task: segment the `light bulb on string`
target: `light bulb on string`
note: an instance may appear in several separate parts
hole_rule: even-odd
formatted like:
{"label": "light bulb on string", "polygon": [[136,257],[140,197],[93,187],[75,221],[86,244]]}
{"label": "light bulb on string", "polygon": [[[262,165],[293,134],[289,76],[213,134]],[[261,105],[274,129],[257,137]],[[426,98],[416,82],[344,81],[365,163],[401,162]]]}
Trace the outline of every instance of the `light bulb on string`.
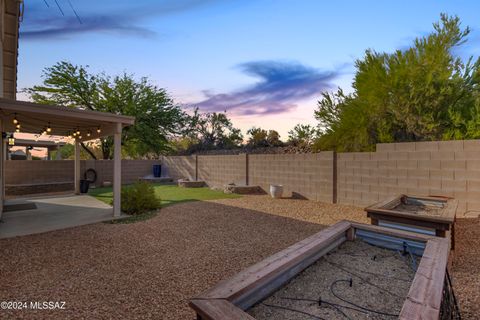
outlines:
{"label": "light bulb on string", "polygon": [[18,120],[16,116],[16,112],[14,115],[14,117],[13,121],[12,121],[15,126],[18,122]]}
{"label": "light bulb on string", "polygon": [[20,123],[18,122],[17,121],[16,128],[16,129],[20,129],[21,127]]}
{"label": "light bulb on string", "polygon": [[78,129],[77,128],[76,134],[79,135],[81,134],[80,130]]}
{"label": "light bulb on string", "polygon": [[99,126],[96,131],[98,132],[96,133],[101,133],[101,129]]}
{"label": "light bulb on string", "polygon": [[91,131],[87,131],[87,137],[90,137],[91,135]]}
{"label": "light bulb on string", "polygon": [[52,130],[51,125],[50,127],[50,123],[49,121],[47,128],[46,127],[46,132],[50,133]]}

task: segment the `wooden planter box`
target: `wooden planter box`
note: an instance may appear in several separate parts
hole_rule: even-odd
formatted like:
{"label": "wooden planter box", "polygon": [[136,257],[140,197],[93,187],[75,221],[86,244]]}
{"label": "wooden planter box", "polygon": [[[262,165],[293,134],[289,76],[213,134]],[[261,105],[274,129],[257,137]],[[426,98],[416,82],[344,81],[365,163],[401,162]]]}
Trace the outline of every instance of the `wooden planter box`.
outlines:
{"label": "wooden planter box", "polygon": [[357,238],[376,245],[395,250],[401,250],[406,241],[416,254],[421,255],[421,259],[400,314],[400,319],[438,319],[440,315],[449,249],[449,243],[447,239],[398,230],[369,225],[359,224],[347,221],[342,221],[298,243],[256,264],[227,280],[221,282],[211,289],[191,299],[189,305],[196,311],[198,319],[207,320],[241,319],[250,320],[255,319],[244,311],[266,298],[301,272],[330,251],[345,242]]}
{"label": "wooden planter box", "polygon": [[[364,209],[371,220],[371,224],[387,227],[442,237],[446,237],[448,232],[451,232],[452,249],[454,249],[454,226],[456,211],[458,205],[458,201],[453,199],[440,197],[427,197],[408,195],[399,195],[386,199],[386,200],[375,204]],[[419,208],[425,208],[421,210],[414,211]]]}

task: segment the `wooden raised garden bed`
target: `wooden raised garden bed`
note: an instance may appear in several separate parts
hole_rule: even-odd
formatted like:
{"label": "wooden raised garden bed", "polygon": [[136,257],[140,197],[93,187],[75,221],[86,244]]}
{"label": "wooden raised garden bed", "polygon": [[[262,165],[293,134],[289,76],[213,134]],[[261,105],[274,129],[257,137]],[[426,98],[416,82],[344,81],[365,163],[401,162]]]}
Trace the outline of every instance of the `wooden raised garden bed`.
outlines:
{"label": "wooden raised garden bed", "polygon": [[409,231],[445,237],[450,231],[452,242],[452,249],[454,249],[454,225],[458,201],[450,198],[438,197],[427,197],[408,195],[398,195],[387,199],[366,208],[365,210],[373,225],[377,225]]}
{"label": "wooden raised garden bed", "polygon": [[[198,319],[206,320],[235,319],[301,319],[305,318],[320,319],[369,319],[378,317],[380,313],[388,314],[387,319],[393,315],[400,319],[436,319],[458,313],[447,275],[447,262],[449,250],[449,240],[442,238],[376,226],[360,224],[347,221],[342,221],[273,255],[228,279],[221,282],[211,289],[191,299],[189,304],[196,312]],[[356,270],[360,262],[365,263],[369,270]],[[334,266],[343,259],[348,263],[344,266]],[[390,289],[401,290],[390,293],[386,292]],[[330,292],[322,291],[324,287],[330,288]],[[402,296],[389,296],[403,292]],[[400,264],[403,271],[395,268]],[[404,283],[398,286],[394,283]]]}

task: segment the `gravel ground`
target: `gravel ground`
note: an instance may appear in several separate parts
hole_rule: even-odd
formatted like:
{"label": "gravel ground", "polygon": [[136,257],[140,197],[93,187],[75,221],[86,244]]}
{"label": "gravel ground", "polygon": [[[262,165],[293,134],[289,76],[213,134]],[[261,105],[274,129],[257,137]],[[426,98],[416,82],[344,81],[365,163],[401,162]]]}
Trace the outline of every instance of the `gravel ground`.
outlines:
{"label": "gravel ground", "polygon": [[[354,207],[325,204],[311,201],[287,199],[273,200],[266,196],[248,196],[237,199],[228,199],[205,202],[189,202],[166,207],[155,217],[149,220],[132,224],[97,224],[13,239],[0,240],[0,301],[66,301],[66,310],[49,311],[45,310],[0,311],[0,319],[33,319],[193,319],[195,314],[186,306],[189,298],[258,261],[342,219],[368,222],[362,210]],[[468,291],[457,290],[463,307],[470,308],[473,313],[480,303],[478,292],[480,266],[478,224],[473,230],[470,222],[459,227],[460,241],[468,239],[468,244],[476,244],[476,258],[470,257],[469,249],[459,245],[458,260],[470,264],[463,269],[459,267],[455,274],[456,283],[471,287]],[[475,293],[475,298],[469,298],[469,293]]]}
{"label": "gravel ground", "polygon": [[[262,259],[322,229],[322,211],[325,218],[324,224],[329,224],[340,216],[341,208],[302,200],[283,200],[274,202],[265,196],[236,199],[226,199],[213,202],[192,202],[166,207],[155,217],[147,221],[124,225],[99,224],[0,241],[0,301],[65,301],[67,309],[54,311],[1,311],[0,318],[31,319],[35,318],[84,319],[193,319],[195,314],[186,306],[189,298]],[[282,208],[280,216],[265,213],[269,201]],[[362,220],[363,214],[360,210],[348,207],[343,210],[353,217],[353,212],[357,212],[358,220]],[[288,218],[288,212],[299,219]],[[315,223],[307,222],[309,216]],[[331,208],[335,208],[336,213],[331,213]],[[253,206],[259,210],[248,209]]]}
{"label": "gravel ground", "polygon": [[456,232],[455,253],[453,263],[453,270],[452,279],[455,293],[459,302],[462,313],[462,319],[480,319],[480,219],[457,219],[456,227],[455,234]]}

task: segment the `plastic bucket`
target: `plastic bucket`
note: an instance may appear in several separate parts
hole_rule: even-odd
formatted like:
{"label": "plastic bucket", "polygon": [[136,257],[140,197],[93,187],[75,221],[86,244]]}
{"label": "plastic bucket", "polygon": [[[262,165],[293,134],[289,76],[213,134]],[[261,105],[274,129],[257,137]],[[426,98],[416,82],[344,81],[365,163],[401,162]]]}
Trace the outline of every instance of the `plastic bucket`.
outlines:
{"label": "plastic bucket", "polygon": [[270,185],[270,193],[272,197],[278,199],[282,197],[283,193],[283,185]]}
{"label": "plastic bucket", "polygon": [[158,178],[161,177],[161,165],[153,165],[153,176]]}
{"label": "plastic bucket", "polygon": [[83,179],[81,180],[80,181],[80,193],[88,193],[90,182],[89,180]]}

